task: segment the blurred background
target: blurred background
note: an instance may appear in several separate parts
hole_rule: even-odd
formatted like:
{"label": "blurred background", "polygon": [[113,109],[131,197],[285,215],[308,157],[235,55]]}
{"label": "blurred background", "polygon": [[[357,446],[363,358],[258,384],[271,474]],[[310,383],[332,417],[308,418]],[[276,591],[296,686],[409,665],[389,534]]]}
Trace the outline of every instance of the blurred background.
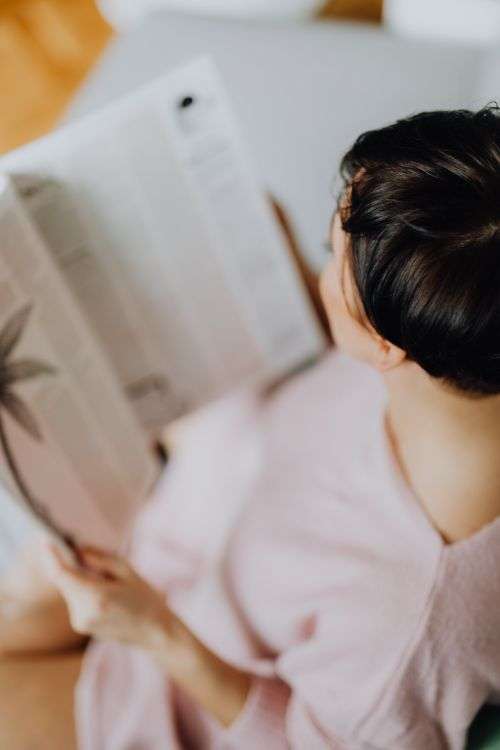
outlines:
{"label": "blurred background", "polygon": [[[248,18],[269,15],[271,3],[231,0],[220,2],[180,0],[172,2],[150,2],[138,0],[121,0],[102,2],[100,6],[93,0],[0,0],[0,98],[2,115],[0,119],[0,153],[5,152],[48,131],[57,123],[77,88],[116,33],[130,27],[155,6],[162,6],[203,14],[214,13],[226,15],[240,15]],[[310,15],[325,19],[342,18],[375,23],[380,22],[382,14],[382,0],[331,0],[325,3],[280,0],[271,11],[274,18],[283,17],[287,18]]]}
{"label": "blurred background", "polygon": [[222,76],[264,186],[284,204],[307,254],[318,267],[323,263],[323,239],[332,204],[332,180],[341,156],[359,133],[425,109],[478,108],[491,101],[500,101],[500,0],[0,0],[0,154],[40,136],[63,122],[78,119],[174,67],[200,55],[212,54]]}
{"label": "blurred background", "polygon": [[236,18],[299,21],[315,18],[327,23],[338,21],[385,25],[395,33],[475,44],[500,42],[500,0],[385,0],[351,0],[225,0],[79,0],[0,0],[0,154],[48,131],[57,123],[76,90],[115,35],[129,30],[148,14],[161,9]]}

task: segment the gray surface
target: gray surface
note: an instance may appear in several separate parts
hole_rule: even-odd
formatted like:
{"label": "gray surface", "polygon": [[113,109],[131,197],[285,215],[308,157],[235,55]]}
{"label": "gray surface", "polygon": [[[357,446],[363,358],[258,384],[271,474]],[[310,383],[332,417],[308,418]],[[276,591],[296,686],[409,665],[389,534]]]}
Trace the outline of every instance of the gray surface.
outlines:
{"label": "gray surface", "polygon": [[480,79],[475,103],[479,106],[483,105],[489,101],[495,101],[500,105],[500,51],[492,51],[484,55],[481,65]]}
{"label": "gray surface", "polygon": [[481,62],[480,53],[470,49],[401,40],[380,29],[346,24],[265,24],[203,19],[161,12],[149,17],[133,31],[114,42],[78,96],[69,114],[78,117],[160,74],[174,65],[200,54],[212,54],[220,69],[253,151],[264,184],[281,198],[289,209],[307,249],[317,258],[326,233],[332,205],[332,182],[341,154],[360,132],[422,109],[468,106],[474,102]]}

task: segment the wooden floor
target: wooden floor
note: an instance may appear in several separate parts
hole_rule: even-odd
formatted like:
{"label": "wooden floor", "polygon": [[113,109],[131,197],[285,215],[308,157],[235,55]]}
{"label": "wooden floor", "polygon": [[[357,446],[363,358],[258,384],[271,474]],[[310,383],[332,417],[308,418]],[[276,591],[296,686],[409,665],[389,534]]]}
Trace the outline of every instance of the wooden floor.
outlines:
{"label": "wooden floor", "polygon": [[349,20],[380,22],[382,17],[383,0],[328,0],[319,15],[324,18],[341,18]]}
{"label": "wooden floor", "polygon": [[51,129],[75,90],[111,37],[111,30],[98,13],[92,0],[0,0],[0,152],[4,152]]}
{"label": "wooden floor", "polygon": [[[112,30],[98,12],[93,0],[0,0],[0,153],[7,151],[50,130],[55,124],[78,86],[112,36]],[[375,21],[380,20],[382,0],[328,0],[320,16],[324,18],[347,18]]]}

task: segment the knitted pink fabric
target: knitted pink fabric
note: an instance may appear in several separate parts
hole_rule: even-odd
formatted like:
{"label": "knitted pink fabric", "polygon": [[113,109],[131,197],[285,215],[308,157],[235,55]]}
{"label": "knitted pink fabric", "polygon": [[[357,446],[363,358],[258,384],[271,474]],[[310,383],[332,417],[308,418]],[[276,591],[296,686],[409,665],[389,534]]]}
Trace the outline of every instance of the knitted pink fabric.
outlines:
{"label": "knitted pink fabric", "polygon": [[179,438],[179,449],[137,526],[132,553],[137,568],[165,592],[170,605],[214,652],[255,676],[243,713],[226,730],[172,685],[168,677],[145,653],[114,644],[97,644],[90,648],[77,691],[77,726],[83,750],[147,750],[199,748],[222,750],[325,750],[430,750],[463,748],[468,724],[484,700],[498,698],[500,687],[500,517],[466,540],[446,546],[399,473],[384,428],[386,397],[381,377],[369,368],[333,350],[319,365],[296,377],[266,401],[247,391],[236,393],[193,417]]}

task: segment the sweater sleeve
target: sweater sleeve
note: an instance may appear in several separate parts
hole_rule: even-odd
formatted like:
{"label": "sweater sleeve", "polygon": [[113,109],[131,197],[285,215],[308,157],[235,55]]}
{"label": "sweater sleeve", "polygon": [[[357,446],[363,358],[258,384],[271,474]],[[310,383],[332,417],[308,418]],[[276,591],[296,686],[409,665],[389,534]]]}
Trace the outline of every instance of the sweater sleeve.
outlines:
{"label": "sweater sleeve", "polygon": [[244,708],[230,727],[221,731],[215,746],[215,750],[253,750],[259,747],[264,747],[268,750],[333,750],[348,750],[341,740],[330,734],[325,734],[316,723],[313,714],[299,698],[281,679],[256,677],[253,681]]}

